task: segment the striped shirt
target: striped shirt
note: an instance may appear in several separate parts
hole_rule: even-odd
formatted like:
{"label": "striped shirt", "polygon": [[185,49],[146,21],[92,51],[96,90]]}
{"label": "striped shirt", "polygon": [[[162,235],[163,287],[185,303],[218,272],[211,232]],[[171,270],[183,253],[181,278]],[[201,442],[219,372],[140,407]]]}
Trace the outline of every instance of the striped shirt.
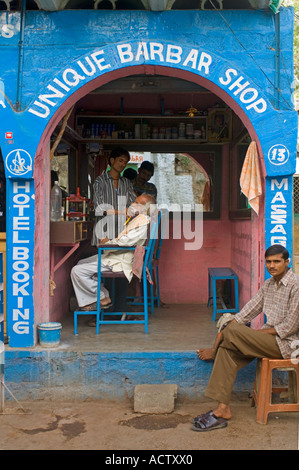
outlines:
{"label": "striped shirt", "polygon": [[235,316],[235,320],[239,323],[245,323],[250,321],[263,312],[266,316],[266,322],[262,328],[267,328],[274,327],[277,333],[275,337],[282,355],[285,358],[290,358],[292,352],[295,352],[299,345],[299,281],[296,275],[289,269],[282,279],[277,284],[273,276],[265,282],[258,292]]}
{"label": "striped shirt", "polygon": [[[123,217],[119,217],[116,215],[110,215],[102,218],[104,212],[110,209],[119,210],[123,210],[134,202],[136,198],[131,181],[124,177],[120,177],[117,188],[114,187],[114,181],[111,177],[109,171],[97,177],[93,185],[94,201],[95,214],[96,218],[96,223],[103,221],[101,229],[102,233],[101,239],[107,237],[111,239],[115,238],[118,234],[119,228],[123,226],[125,215]],[[99,240],[96,236],[94,230],[92,242],[92,245],[96,245]]]}

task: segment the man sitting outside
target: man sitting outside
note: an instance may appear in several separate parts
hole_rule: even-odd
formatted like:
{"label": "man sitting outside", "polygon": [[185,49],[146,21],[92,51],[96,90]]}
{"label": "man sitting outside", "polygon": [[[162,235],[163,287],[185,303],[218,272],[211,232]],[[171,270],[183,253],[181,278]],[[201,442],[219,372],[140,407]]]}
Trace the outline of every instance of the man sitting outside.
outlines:
{"label": "man sitting outside", "polygon": [[[122,246],[133,246],[142,245],[146,242],[148,225],[150,222],[150,205],[156,202],[149,194],[144,194],[136,198],[135,202],[128,209],[128,216],[131,214],[130,221],[125,225],[124,229],[115,239],[111,240],[106,239],[101,241],[102,244],[110,244]],[[71,274],[71,278],[79,308],[85,311],[94,311],[97,307],[97,297],[98,281],[96,276],[98,269],[98,255],[95,255],[79,261],[77,265],[72,268]],[[101,272],[109,271],[118,272],[123,272],[130,283],[133,276],[132,268],[133,264],[134,254],[134,250],[105,250],[101,257]],[[100,304],[102,308],[108,308],[112,305],[109,293],[101,282],[100,290]]]}
{"label": "man sitting outside", "polygon": [[[265,251],[266,268],[272,277],[266,281],[256,294],[223,330],[216,340],[212,349],[199,349],[197,353],[200,359],[206,360],[214,359],[214,364],[205,395],[217,401],[218,405],[215,409],[191,419],[193,423],[192,429],[196,431],[205,431],[226,427],[232,415],[230,407],[230,399],[237,371],[248,364],[255,358],[274,358],[278,359],[289,358],[296,349],[295,345],[299,338],[299,283],[297,277],[289,268],[289,253],[282,245],[273,245]],[[262,312],[266,317],[266,322],[260,330],[255,330],[245,325]]]}

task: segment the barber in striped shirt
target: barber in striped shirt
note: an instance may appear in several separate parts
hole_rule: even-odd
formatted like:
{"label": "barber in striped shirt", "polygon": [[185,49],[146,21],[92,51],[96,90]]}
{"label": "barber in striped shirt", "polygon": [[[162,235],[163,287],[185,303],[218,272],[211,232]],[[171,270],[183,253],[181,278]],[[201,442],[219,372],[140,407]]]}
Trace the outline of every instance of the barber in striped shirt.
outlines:
{"label": "barber in striped shirt", "polygon": [[[114,239],[123,229],[126,218],[126,209],[134,202],[136,198],[131,181],[121,175],[130,159],[130,153],[125,149],[121,148],[117,148],[111,151],[109,159],[110,170],[97,177],[93,185],[94,195],[94,204],[97,228],[98,238],[95,233],[95,226],[93,232],[92,245],[98,245],[102,239]],[[119,278],[115,280],[115,290],[116,294],[113,308],[113,312],[126,311],[126,302],[128,283],[126,279]],[[111,291],[111,280],[107,280],[107,290]]]}
{"label": "barber in striped shirt", "polygon": [[[116,148],[111,153],[109,159],[110,170],[97,177],[94,183],[93,189],[94,195],[94,204],[96,219],[96,223],[100,222],[102,233],[101,239],[106,238],[114,239],[123,228],[126,218],[126,209],[134,202],[136,198],[131,181],[121,175],[130,159],[130,154],[126,149],[120,148]],[[100,239],[96,237],[94,230],[93,236],[92,245],[97,245]],[[98,232],[100,231],[98,227]]]}

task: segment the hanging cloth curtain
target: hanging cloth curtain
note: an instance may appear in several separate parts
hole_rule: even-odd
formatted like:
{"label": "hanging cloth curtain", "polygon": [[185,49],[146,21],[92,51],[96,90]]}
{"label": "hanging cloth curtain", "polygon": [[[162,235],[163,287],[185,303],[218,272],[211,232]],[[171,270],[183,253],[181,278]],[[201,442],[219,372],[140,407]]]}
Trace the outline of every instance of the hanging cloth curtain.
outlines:
{"label": "hanging cloth curtain", "polygon": [[256,213],[257,215],[259,212],[259,198],[262,193],[262,188],[259,165],[257,147],[255,141],[252,141],[248,148],[241,172],[240,181],[241,191],[248,199],[249,204]]}

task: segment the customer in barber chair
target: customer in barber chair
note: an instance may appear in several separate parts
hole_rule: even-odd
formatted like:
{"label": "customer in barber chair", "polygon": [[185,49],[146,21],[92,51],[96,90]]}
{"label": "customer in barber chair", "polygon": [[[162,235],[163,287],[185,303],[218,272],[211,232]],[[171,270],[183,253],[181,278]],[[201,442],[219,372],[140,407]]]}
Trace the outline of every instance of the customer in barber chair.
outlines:
{"label": "customer in barber chair", "polygon": [[[122,246],[136,246],[144,245],[147,239],[148,225],[150,222],[150,208],[151,204],[155,204],[155,200],[151,195],[143,194],[136,198],[135,202],[128,208],[127,213],[128,218],[123,230],[114,240],[102,239],[101,244],[110,244]],[[98,281],[96,276],[98,269],[98,254],[81,260],[72,269],[71,274],[71,278],[79,308],[84,311],[94,311],[97,307],[97,297]],[[102,253],[101,260],[101,272],[113,271],[114,272],[123,272],[129,282],[132,280],[133,274],[132,270],[134,257],[134,250],[106,250]],[[101,282],[100,291],[100,304],[102,308],[109,308],[112,304],[108,291]]]}

